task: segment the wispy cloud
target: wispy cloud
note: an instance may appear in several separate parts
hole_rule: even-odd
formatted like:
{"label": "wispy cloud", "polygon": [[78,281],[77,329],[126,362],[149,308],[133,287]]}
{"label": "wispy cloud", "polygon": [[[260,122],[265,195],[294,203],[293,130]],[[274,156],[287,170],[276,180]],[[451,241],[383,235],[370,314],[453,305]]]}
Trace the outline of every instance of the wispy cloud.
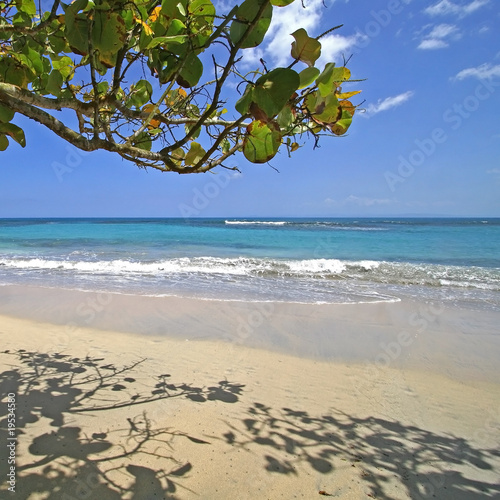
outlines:
{"label": "wispy cloud", "polygon": [[337,207],[349,205],[354,205],[362,207],[370,207],[384,205],[388,205],[394,203],[394,200],[389,199],[385,198],[384,199],[363,197],[359,197],[354,195],[351,195],[346,198],[342,200],[337,200],[330,198],[326,198],[324,201],[325,204],[331,206],[337,206]]}
{"label": "wispy cloud", "polygon": [[449,46],[448,40],[452,39],[455,40],[461,37],[460,36],[458,29],[455,25],[444,24],[440,24],[433,27],[429,33],[425,35],[423,39],[418,46],[419,49],[436,49],[445,48]]}
{"label": "wispy cloud", "polygon": [[476,67],[467,68],[459,72],[453,79],[459,80],[463,80],[470,77],[475,78],[482,80],[486,79],[490,80],[496,77],[500,77],[500,64],[494,66],[488,63],[486,63]]}
{"label": "wispy cloud", "polygon": [[486,173],[492,175],[496,175],[500,176],[500,168],[495,168],[493,169],[487,170]]}
{"label": "wispy cloud", "polygon": [[455,15],[459,17],[464,17],[474,12],[489,3],[490,0],[474,0],[466,4],[457,4],[449,0],[441,0],[435,4],[424,9],[425,13],[431,16],[448,15]]}
{"label": "wispy cloud", "polygon": [[414,95],[414,91],[407,91],[407,92],[394,96],[386,98],[382,100],[378,100],[376,104],[370,104],[366,107],[366,111],[363,115],[369,117],[381,112],[386,111],[392,108],[399,106],[410,99]]}

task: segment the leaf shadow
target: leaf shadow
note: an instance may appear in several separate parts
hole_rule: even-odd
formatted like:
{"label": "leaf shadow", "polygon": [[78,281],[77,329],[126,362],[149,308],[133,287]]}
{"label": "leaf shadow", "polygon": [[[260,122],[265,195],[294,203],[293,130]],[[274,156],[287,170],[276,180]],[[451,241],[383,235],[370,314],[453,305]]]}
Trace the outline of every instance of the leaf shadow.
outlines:
{"label": "leaf shadow", "polygon": [[[308,469],[324,479],[324,484],[330,484],[332,492],[322,491],[320,495],[337,496],[340,490],[338,480],[331,479],[339,469],[350,470],[355,474],[368,497],[389,500],[400,500],[390,487],[390,482],[396,481],[404,490],[407,498],[415,499],[430,498],[461,500],[479,500],[485,498],[500,498],[500,483],[491,479],[500,467],[497,450],[477,448],[466,439],[446,433],[439,433],[384,418],[372,417],[358,418],[337,410],[327,415],[312,415],[306,411],[287,408],[276,409],[261,403],[255,403],[247,411],[244,419],[236,426],[228,423],[229,429],[222,439],[228,444],[259,456],[266,472],[272,474],[297,475],[299,469]],[[489,472],[487,478],[481,475],[483,471]]]}
{"label": "leaf shadow", "polygon": [[[15,435],[17,439],[17,455],[15,492],[17,498],[44,498],[50,500],[67,500],[97,498],[104,500],[160,498],[171,499],[178,498],[179,490],[189,490],[186,482],[193,468],[192,463],[176,459],[173,440],[186,440],[197,445],[209,445],[208,441],[173,428],[158,427],[147,412],[156,402],[169,399],[182,399],[196,404],[217,401],[224,403],[237,403],[245,386],[224,380],[211,387],[200,387],[192,384],[172,382],[172,375],[166,373],[157,376],[153,387],[145,386],[138,375],[146,360],[140,360],[126,366],[115,366],[98,357],[73,357],[68,354],[31,352],[20,349],[1,353],[7,359],[16,358],[9,368],[0,373],[0,400],[5,401],[10,393],[15,395]],[[127,408],[128,418],[123,411],[111,430],[103,430],[98,416]],[[1,404],[0,409],[0,443],[6,443],[9,433],[7,404]],[[7,473],[10,466],[6,460],[0,460],[0,496],[8,490],[9,485]],[[78,415],[86,415],[96,418],[96,426],[90,429],[76,424]],[[140,404],[142,412],[130,413]],[[159,463],[160,467],[152,467],[152,463]]]}

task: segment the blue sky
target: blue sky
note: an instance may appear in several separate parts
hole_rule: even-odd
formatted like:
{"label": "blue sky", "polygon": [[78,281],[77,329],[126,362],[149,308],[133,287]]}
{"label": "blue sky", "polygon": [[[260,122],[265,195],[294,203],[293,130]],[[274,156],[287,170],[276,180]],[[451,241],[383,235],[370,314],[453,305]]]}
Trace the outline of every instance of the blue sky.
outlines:
{"label": "blue sky", "polygon": [[316,150],[304,137],[302,147],[289,158],[284,150],[270,162],[272,166],[249,164],[241,154],[230,163],[241,170],[241,174],[220,170],[212,173],[183,176],[142,170],[108,153],[98,152],[88,154],[77,151],[38,125],[16,116],[13,122],[25,128],[28,145],[24,150],[15,143],[0,155],[0,217],[67,217],[88,216],[188,217],[383,216],[432,215],[459,216],[500,216],[500,8],[497,0],[325,0],[326,9],[320,0],[304,1],[306,9],[297,0],[290,7],[277,9],[265,43],[256,52],[244,54],[248,68],[261,57],[269,64],[287,64],[292,32],[301,25],[314,37],[333,26],[343,23],[344,27],[323,39],[323,62],[334,61],[341,65],[343,56],[352,57],[348,65],[354,78],[367,78],[355,86],[364,90],[358,97],[365,111],[357,113],[346,138],[324,138]]}

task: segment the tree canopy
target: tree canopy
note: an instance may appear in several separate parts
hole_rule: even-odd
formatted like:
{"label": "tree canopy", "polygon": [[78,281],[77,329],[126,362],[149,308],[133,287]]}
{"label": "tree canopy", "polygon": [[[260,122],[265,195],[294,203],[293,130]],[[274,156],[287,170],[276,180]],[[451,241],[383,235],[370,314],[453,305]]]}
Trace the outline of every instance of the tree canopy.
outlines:
{"label": "tree canopy", "polygon": [[316,143],[322,135],[344,135],[350,126],[356,107],[349,99],[360,91],[344,92],[341,85],[352,80],[350,70],[331,62],[320,68],[315,66],[321,54],[321,35],[312,38],[302,27],[291,34],[290,63],[285,67],[268,68],[262,59],[258,68],[243,73],[242,55],[263,42],[275,9],[285,8],[295,0],[247,0],[221,15],[210,0],[76,0],[69,5],[56,0],[45,10],[32,0],[0,0],[0,151],[4,151],[13,140],[24,147],[26,143],[24,131],[12,121],[17,113],[36,121],[76,147],[85,151],[108,150],[140,166],[181,173],[205,172],[219,165],[228,168],[227,160],[240,150],[249,162],[266,163],[283,147],[291,154],[298,148],[301,135],[309,135]]}

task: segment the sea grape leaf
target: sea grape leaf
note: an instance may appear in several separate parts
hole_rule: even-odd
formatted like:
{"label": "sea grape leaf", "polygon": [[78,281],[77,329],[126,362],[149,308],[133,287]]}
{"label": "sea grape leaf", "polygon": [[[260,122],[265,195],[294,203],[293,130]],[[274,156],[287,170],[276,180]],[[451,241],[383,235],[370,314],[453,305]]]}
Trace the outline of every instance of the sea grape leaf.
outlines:
{"label": "sea grape leaf", "polygon": [[305,62],[309,66],[314,66],[314,64],[321,54],[321,43],[316,39],[309,37],[305,29],[301,28],[292,33],[295,40],[292,44],[291,52],[291,56],[295,59]]}
{"label": "sea grape leaf", "polygon": [[25,135],[23,130],[15,124],[9,123],[0,123],[0,134],[3,134],[9,136],[13,139],[24,148],[26,145]]}
{"label": "sea grape leaf", "polygon": [[176,81],[181,87],[188,88],[194,87],[199,81],[203,73],[203,65],[201,61],[194,53],[190,53],[187,57],[178,77]]}
{"label": "sea grape leaf", "polygon": [[61,90],[63,83],[63,76],[59,70],[54,69],[48,77],[47,82],[45,86],[45,91],[57,97],[61,96]]}
{"label": "sea grape leaf", "polygon": [[275,6],[280,6],[278,7],[286,6],[294,2],[296,0],[271,0],[271,4]]}
{"label": "sea grape leaf", "polygon": [[141,132],[138,136],[134,141],[134,146],[141,149],[145,150],[150,151],[152,146],[152,143],[150,135],[146,132]]}
{"label": "sea grape leaf", "polygon": [[[230,32],[230,38],[233,44],[238,44],[245,34],[248,28],[249,24],[253,22],[261,7],[262,0],[245,0],[240,6],[237,11],[235,20],[231,23]],[[270,3],[265,9],[260,19],[256,22],[251,31],[242,44],[240,48],[249,48],[258,46],[262,42],[271,22],[272,14],[272,6]]]}
{"label": "sea grape leaf", "polygon": [[5,151],[7,148],[9,144],[9,142],[6,136],[2,134],[0,134],[0,151]]}
{"label": "sea grape leaf", "polygon": [[187,35],[175,35],[173,36],[164,36],[153,38],[150,43],[146,47],[146,49],[151,49],[156,47],[160,45],[165,47],[169,44],[175,44],[184,43],[187,39]]}
{"label": "sea grape leaf", "polygon": [[6,123],[10,122],[13,118],[15,114],[15,112],[6,106],[1,104],[0,105],[0,122]]}
{"label": "sea grape leaf", "polygon": [[129,106],[134,106],[140,108],[149,101],[153,93],[152,84],[146,80],[140,80],[132,87],[127,104]]}
{"label": "sea grape leaf", "polygon": [[193,166],[195,165],[205,156],[206,152],[200,144],[194,141],[190,145],[190,150],[186,153],[185,158],[185,164]]}
{"label": "sea grape leaf", "polygon": [[350,70],[344,67],[335,67],[335,63],[327,63],[323,71],[316,81],[320,93],[322,97],[326,97],[329,94],[335,91],[338,85],[342,82],[349,80],[351,75]]}
{"label": "sea grape leaf", "polygon": [[335,123],[340,117],[342,111],[338,100],[334,94],[330,94],[323,98],[320,93],[316,91],[308,95],[305,101],[306,106],[312,117],[315,121],[327,124]]}
{"label": "sea grape leaf", "polygon": [[245,137],[243,143],[243,152],[245,157],[252,163],[263,163],[267,162],[275,156],[282,142],[282,138],[278,124],[274,122],[264,122],[259,120],[255,120],[248,125]]}
{"label": "sea grape leaf", "polygon": [[99,60],[107,67],[113,67],[116,62],[116,53],[123,47],[126,37],[126,29],[124,20],[119,14],[107,11],[101,10],[94,13],[94,23],[92,31],[92,40],[93,48],[99,52]]}
{"label": "sea grape leaf", "polygon": [[299,89],[302,89],[308,86],[313,83],[320,74],[320,70],[318,68],[312,67],[308,67],[299,73],[300,82]]}
{"label": "sea grape leaf", "polygon": [[340,119],[334,124],[329,127],[334,134],[338,136],[345,134],[350,126],[352,122],[352,115],[346,110],[342,108],[342,114]]}
{"label": "sea grape leaf", "polygon": [[17,0],[16,3],[16,7],[19,11],[24,13],[30,16],[35,16],[37,11],[36,12],[36,8],[34,0]]}
{"label": "sea grape leaf", "polygon": [[57,56],[53,55],[51,58],[52,62],[52,65],[54,69],[59,71],[63,78],[66,79],[70,76],[74,69],[74,65],[72,59],[67,56]]}
{"label": "sea grape leaf", "polygon": [[246,89],[244,94],[236,104],[236,109],[243,115],[249,112],[256,118],[264,121],[275,116],[280,112],[297,89],[300,83],[299,75],[293,70],[288,68],[277,68],[259,78],[254,84],[249,84]]}
{"label": "sea grape leaf", "polygon": [[360,93],[361,93],[361,90],[356,90],[358,91],[354,91],[342,93],[337,94],[337,98],[340,99],[347,99],[351,97]]}

